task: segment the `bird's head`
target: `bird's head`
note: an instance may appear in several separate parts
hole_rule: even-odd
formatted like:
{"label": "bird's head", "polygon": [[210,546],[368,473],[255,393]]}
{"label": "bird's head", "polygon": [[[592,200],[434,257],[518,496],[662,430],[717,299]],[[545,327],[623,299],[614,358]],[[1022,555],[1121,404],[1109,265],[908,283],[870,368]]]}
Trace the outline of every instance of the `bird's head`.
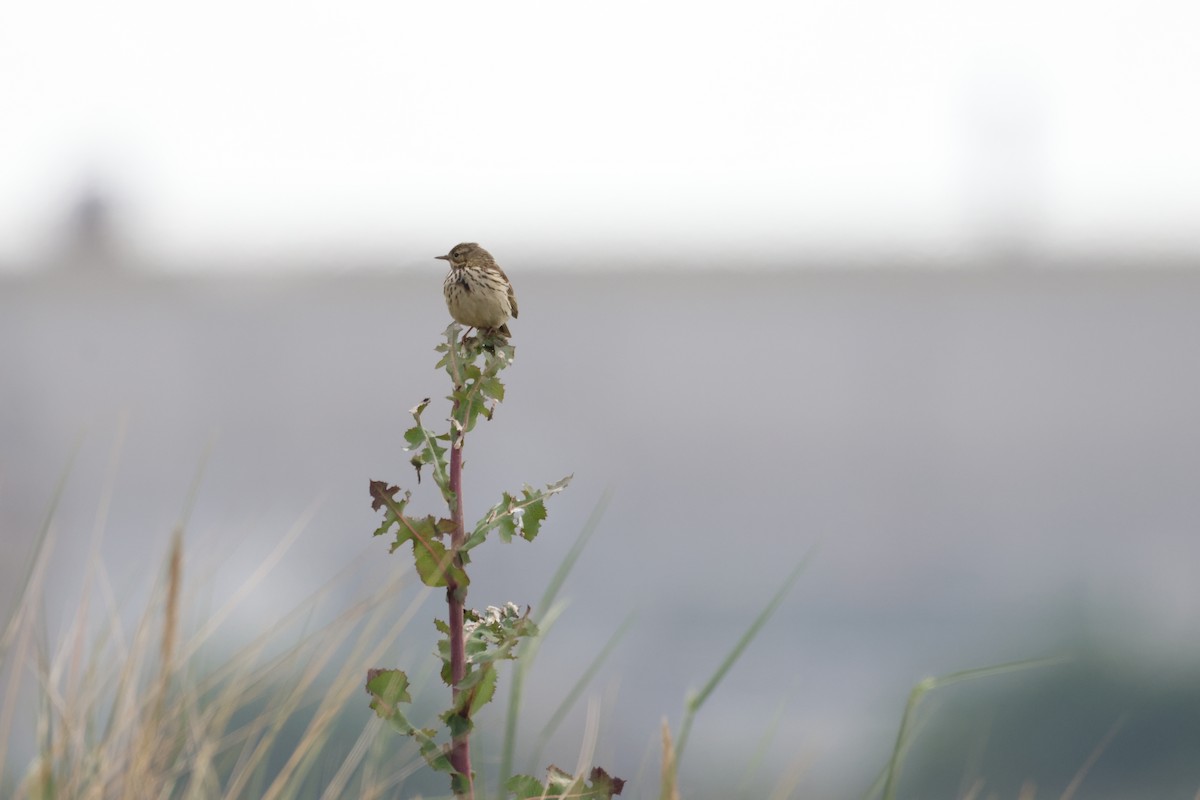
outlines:
{"label": "bird's head", "polygon": [[467,263],[474,258],[490,258],[490,255],[476,243],[461,243],[452,248],[448,254],[434,257],[434,258],[448,261],[452,267],[460,267]]}

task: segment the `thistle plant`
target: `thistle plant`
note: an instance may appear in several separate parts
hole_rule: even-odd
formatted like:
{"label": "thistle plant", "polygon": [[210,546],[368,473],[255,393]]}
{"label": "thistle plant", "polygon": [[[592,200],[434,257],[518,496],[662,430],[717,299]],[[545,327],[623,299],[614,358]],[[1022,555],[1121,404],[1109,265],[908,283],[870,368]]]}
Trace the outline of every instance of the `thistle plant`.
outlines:
{"label": "thistle plant", "polygon": [[[517,538],[533,542],[547,516],[545,500],[567,488],[571,475],[537,490],[527,484],[517,493],[506,493],[470,530],[465,526],[462,475],[465,440],[481,417],[490,421],[505,392],[499,374],[514,362],[514,349],[505,338],[490,336],[464,337],[458,322],[446,328],[437,367],[446,371],[453,385],[448,430],[434,433],[422,420],[431,400],[425,399],[410,411],[415,424],[403,434],[419,484],[427,468],[447,507],[449,516],[416,516],[408,511],[412,493],[383,481],[370,481],[371,506],[385,517],[374,535],[392,537],[390,551],[411,551],[415,571],[424,585],[446,589],[447,618],[434,620],[441,637],[436,652],[442,663],[441,678],[450,687],[451,705],[439,715],[444,730],[413,725],[404,709],[411,701],[407,674],[397,669],[370,669],[366,686],[374,711],[397,731],[414,739],[428,766],[448,774],[454,796],[474,800],[476,779],[471,766],[470,738],[477,712],[493,698],[497,683],[497,662],[519,658],[521,641],[539,634],[530,611],[510,602],[479,612],[466,607],[469,579],[470,552],[494,533],[505,543]],[[529,776],[514,776],[503,788],[505,798],[610,798],[621,791],[624,782],[596,768],[584,780],[550,767],[545,783]]]}

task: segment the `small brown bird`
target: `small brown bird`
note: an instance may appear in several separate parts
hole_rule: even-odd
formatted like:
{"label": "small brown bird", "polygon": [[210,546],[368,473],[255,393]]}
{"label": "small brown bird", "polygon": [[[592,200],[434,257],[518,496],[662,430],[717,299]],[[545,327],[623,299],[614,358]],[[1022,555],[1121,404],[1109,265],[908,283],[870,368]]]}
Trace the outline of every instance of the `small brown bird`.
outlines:
{"label": "small brown bird", "polygon": [[450,314],[457,322],[479,330],[486,335],[500,336],[506,339],[511,335],[506,323],[509,317],[518,318],[518,306],[511,283],[489,252],[475,243],[460,243],[446,255],[434,257],[449,262],[451,268],[444,282],[444,294]]}

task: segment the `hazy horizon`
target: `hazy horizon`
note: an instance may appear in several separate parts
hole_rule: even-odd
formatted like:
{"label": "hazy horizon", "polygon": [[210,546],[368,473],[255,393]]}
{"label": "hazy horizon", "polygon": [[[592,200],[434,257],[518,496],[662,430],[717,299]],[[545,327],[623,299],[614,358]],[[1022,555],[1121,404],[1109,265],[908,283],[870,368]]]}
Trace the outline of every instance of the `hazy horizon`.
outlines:
{"label": "hazy horizon", "polygon": [[201,11],[122,0],[100,6],[23,4],[8,10],[0,37],[0,106],[9,109],[0,144],[0,263],[33,259],[77,203],[96,196],[106,201],[136,250],[155,263],[232,254],[294,258],[310,251],[389,251],[398,238],[453,242],[469,237],[504,249],[524,243],[676,254],[681,242],[700,251],[760,247],[971,257],[999,238],[1056,258],[1108,250],[1200,253],[1194,210],[1200,206],[1200,110],[1188,98],[1200,69],[1200,51],[1184,33],[1200,28],[1200,6],[1164,0],[1124,10],[1075,1],[965,5],[940,0],[827,7],[763,0],[730,9],[715,3],[618,3],[592,10],[546,1],[512,7],[349,4],[336,13],[278,2],[206,4]]}

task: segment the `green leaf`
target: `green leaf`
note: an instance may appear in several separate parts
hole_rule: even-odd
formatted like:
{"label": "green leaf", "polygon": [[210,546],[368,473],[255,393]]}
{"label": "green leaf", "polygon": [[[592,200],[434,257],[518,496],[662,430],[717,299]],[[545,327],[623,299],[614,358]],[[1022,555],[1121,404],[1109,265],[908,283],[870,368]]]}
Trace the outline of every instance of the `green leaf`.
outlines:
{"label": "green leaf", "polygon": [[[442,662],[442,667],[439,674],[444,684],[449,687],[452,683],[452,676],[449,641],[449,633],[448,628],[442,631],[445,637],[438,640],[436,646],[437,654]],[[444,624],[439,620],[435,622],[441,631]]]}
{"label": "green leaf", "polygon": [[419,483],[422,469],[425,465],[432,466],[434,479],[445,499],[449,500],[451,496],[447,468],[446,447],[443,443],[444,437],[435,434],[422,424],[421,416],[431,401],[427,398],[410,411],[417,424],[404,432],[406,449],[414,453],[410,461],[416,470]]}
{"label": "green leaf", "polygon": [[451,789],[453,794],[457,797],[463,797],[472,795],[472,787],[471,782],[465,776],[455,772],[451,772]]}
{"label": "green leaf", "polygon": [[[619,795],[624,788],[625,780],[610,776],[604,769],[597,767],[592,769],[586,782],[581,778],[577,778],[552,764],[547,770],[547,778],[543,794],[532,796],[555,797],[568,797],[581,800],[610,800],[615,795]],[[527,783],[521,782],[521,787],[528,787]]]}
{"label": "green leaf", "polygon": [[409,682],[405,671],[394,669],[373,669],[368,671],[368,678],[366,686],[368,692],[387,704],[392,705],[399,702],[410,703],[411,697],[408,691]]}
{"label": "green leaf", "polygon": [[467,612],[469,621],[467,625],[466,648],[473,664],[484,664],[498,660],[515,658],[513,651],[522,638],[537,636],[538,626],[528,617],[528,608],[524,612],[512,602],[502,607],[489,607],[484,616],[473,610]]}
{"label": "green leaf", "polygon": [[517,523],[521,516],[513,512],[516,507],[516,498],[504,491],[501,502],[496,508],[503,508],[504,512],[496,521],[495,527],[499,534],[501,540],[505,543],[510,543],[513,537],[517,532]]}
{"label": "green leaf", "polygon": [[453,417],[460,436],[474,428],[480,416],[491,420],[495,406],[504,399],[504,387],[498,376],[500,372],[512,363],[515,352],[511,345],[503,344],[497,338],[471,337],[465,341],[448,342],[440,348],[446,353],[439,365],[447,370],[452,379],[453,391],[449,398],[453,405]]}
{"label": "green leaf", "polygon": [[561,794],[570,789],[575,780],[571,774],[553,765],[547,768],[547,774],[546,789]]}
{"label": "green leaf", "polygon": [[[468,663],[467,672],[459,686],[462,691],[472,690],[486,680],[494,681],[495,677],[484,674],[492,670],[492,665],[496,660],[516,658],[515,651],[521,640],[538,634],[538,626],[528,617],[529,609],[523,611],[512,602],[501,608],[489,607],[484,614],[472,609],[464,609],[464,647]],[[442,663],[440,675],[446,685],[451,685],[449,626],[445,621],[435,619],[435,626],[442,635],[437,642],[435,651]],[[491,698],[494,687],[488,690],[487,700]]]}
{"label": "green leaf", "polygon": [[452,708],[439,715],[446,727],[451,739],[458,739],[470,734],[474,727],[472,720],[453,708]]}
{"label": "green leaf", "polygon": [[443,333],[445,342],[435,347],[435,352],[443,353],[443,356],[435,366],[440,369],[444,368],[450,376],[453,381],[457,386],[458,364],[469,360],[463,349],[461,342],[462,327],[456,322],[449,325]]}
{"label": "green leaf", "polygon": [[484,637],[476,635],[469,635],[464,646],[465,654],[469,660],[473,660],[481,656],[486,653],[489,645],[488,641]]}
{"label": "green leaf", "polygon": [[408,532],[410,537],[417,538],[424,542],[429,542],[440,538],[441,534],[437,520],[431,515],[418,519],[406,518]]}
{"label": "green leaf", "polygon": [[425,432],[421,426],[415,426],[405,431],[404,438],[409,449],[414,450],[421,448],[425,439]]}
{"label": "green leaf", "polygon": [[502,500],[479,521],[463,546],[463,550],[469,550],[483,542],[490,531],[497,530],[502,541],[509,543],[516,534],[531,542],[538,535],[542,522],[548,517],[544,500],[566,488],[573,476],[569,475],[559,481],[548,485],[542,490],[536,490],[526,484],[519,497],[506,492],[502,494]]}
{"label": "green leaf", "polygon": [[436,731],[429,728],[415,728],[400,710],[399,704],[412,702],[408,690],[409,684],[407,676],[403,671],[390,669],[374,669],[369,671],[366,688],[372,699],[370,706],[380,718],[387,722],[400,733],[411,737],[416,740],[423,758],[430,767],[437,771],[453,775],[457,774],[450,761],[447,747],[436,742]]}
{"label": "green leaf", "polygon": [[490,662],[479,666],[475,664],[458,684],[458,692],[453,706],[440,716],[449,727],[452,736],[458,736],[470,731],[473,726],[472,720],[477,712],[494,697],[498,676],[497,671]]}
{"label": "green leaf", "polygon": [[432,587],[443,587],[447,585],[448,579],[452,578],[458,587],[463,588],[469,584],[467,573],[454,563],[453,553],[438,540],[422,540],[412,538],[415,567],[420,578],[425,585]]}
{"label": "green leaf", "polygon": [[546,519],[547,515],[544,501],[540,499],[529,504],[522,518],[521,533],[526,540],[531,541],[535,538],[540,530],[541,523]]}
{"label": "green leaf", "polygon": [[427,764],[436,771],[451,775],[452,777],[458,775],[449,757],[447,746],[438,744],[432,737],[435,732],[431,729],[423,729],[421,732],[427,735],[419,740],[420,751]]}
{"label": "green leaf", "polygon": [[531,776],[521,775],[514,775],[507,782],[505,786],[506,791],[514,796],[515,800],[530,800],[547,796],[541,782]]}
{"label": "green leaf", "polygon": [[487,398],[494,401],[499,402],[504,400],[505,391],[503,383],[497,377],[489,376],[481,381],[480,388],[481,393]]}
{"label": "green leaf", "polygon": [[466,706],[463,696],[480,684],[485,679],[487,671],[492,671],[492,664],[484,664],[482,669],[478,668],[478,665],[470,664],[466,673],[457,686],[460,692],[459,699],[454,706],[453,710],[460,713]]}
{"label": "green leaf", "polygon": [[437,518],[430,515],[423,518],[417,519],[405,517],[404,519],[409,537],[416,537],[423,541],[439,540],[448,535],[453,533],[454,527],[453,520],[446,518]]}
{"label": "green leaf", "polygon": [[380,718],[386,721],[402,734],[411,735],[415,729],[399,709],[399,703],[411,703],[411,697],[408,691],[409,682],[406,673],[400,670],[388,669],[373,669],[368,672],[366,690],[372,697],[370,706]]}
{"label": "green leaf", "polygon": [[483,665],[476,671],[482,676],[476,685],[470,693],[470,704],[468,712],[472,717],[485,705],[493,699],[497,683],[498,675],[497,670],[490,665]]}

